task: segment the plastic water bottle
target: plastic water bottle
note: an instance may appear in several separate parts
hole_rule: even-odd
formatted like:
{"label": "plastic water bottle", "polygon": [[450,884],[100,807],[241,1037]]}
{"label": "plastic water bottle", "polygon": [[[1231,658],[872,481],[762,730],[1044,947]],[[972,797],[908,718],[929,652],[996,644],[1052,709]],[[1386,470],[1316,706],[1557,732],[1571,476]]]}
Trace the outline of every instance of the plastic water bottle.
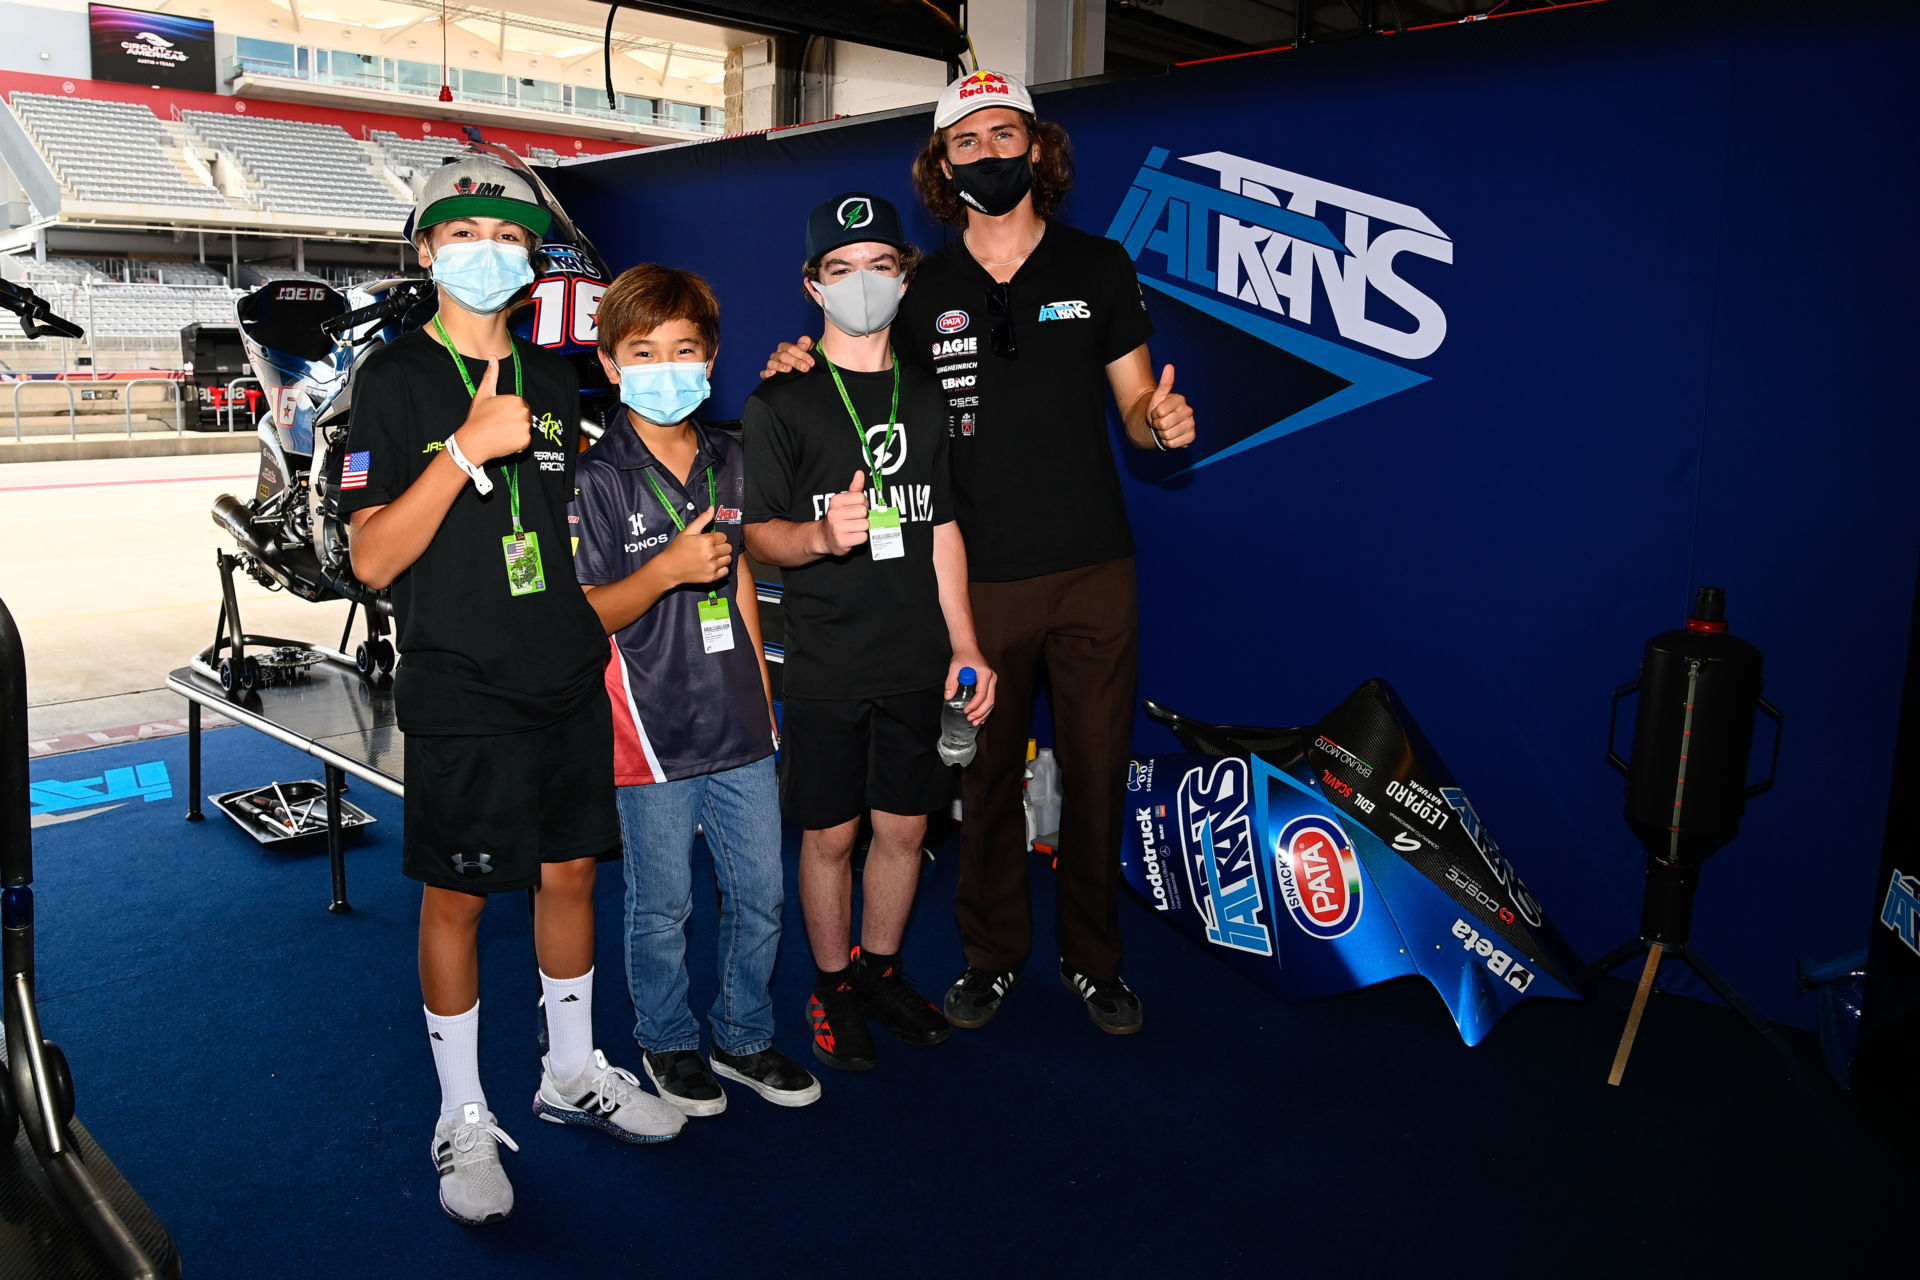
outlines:
{"label": "plastic water bottle", "polygon": [[1034,812],[1034,824],[1038,837],[1057,837],[1062,808],[1059,767],[1052,748],[1039,748],[1029,768],[1031,781],[1027,785],[1027,790]]}
{"label": "plastic water bottle", "polygon": [[977,691],[977,673],[973,667],[963,667],[959,672],[955,697],[945,701],[942,712],[941,733],[937,746],[942,761],[949,765],[967,765],[973,761],[976,751],[977,727],[967,719],[966,709]]}

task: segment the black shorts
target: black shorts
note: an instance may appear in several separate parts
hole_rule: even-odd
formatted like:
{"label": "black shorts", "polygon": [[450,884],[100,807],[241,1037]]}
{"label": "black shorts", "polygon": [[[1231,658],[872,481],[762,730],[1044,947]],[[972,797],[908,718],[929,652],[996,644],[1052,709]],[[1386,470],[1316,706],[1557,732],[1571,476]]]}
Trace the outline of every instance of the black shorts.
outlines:
{"label": "black shorts", "polygon": [[807,829],[827,829],[854,819],[871,809],[906,816],[932,814],[951,803],[955,770],[941,762],[937,752],[942,704],[942,688],[861,700],[822,700],[790,697],[784,700],[779,768],[782,812],[791,821]]}
{"label": "black shorts", "polygon": [[405,739],[403,870],[408,877],[441,888],[478,895],[519,890],[538,884],[542,864],[591,857],[604,861],[621,857],[621,834],[615,800],[610,703],[602,688],[576,713],[541,729],[498,735],[408,735]]}

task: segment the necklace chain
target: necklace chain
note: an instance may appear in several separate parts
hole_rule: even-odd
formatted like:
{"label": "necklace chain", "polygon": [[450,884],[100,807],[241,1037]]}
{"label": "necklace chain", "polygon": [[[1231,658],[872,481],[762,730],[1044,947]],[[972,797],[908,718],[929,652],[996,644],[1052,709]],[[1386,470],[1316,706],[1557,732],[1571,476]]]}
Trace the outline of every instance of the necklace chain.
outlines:
{"label": "necklace chain", "polygon": [[963,231],[963,242],[970,255],[974,256],[979,265],[990,267],[1000,267],[1017,264],[1031,256],[1044,236],[1045,228],[1044,222],[1041,230],[1028,250],[1012,259],[997,262],[978,258],[977,254],[972,249],[970,240]]}

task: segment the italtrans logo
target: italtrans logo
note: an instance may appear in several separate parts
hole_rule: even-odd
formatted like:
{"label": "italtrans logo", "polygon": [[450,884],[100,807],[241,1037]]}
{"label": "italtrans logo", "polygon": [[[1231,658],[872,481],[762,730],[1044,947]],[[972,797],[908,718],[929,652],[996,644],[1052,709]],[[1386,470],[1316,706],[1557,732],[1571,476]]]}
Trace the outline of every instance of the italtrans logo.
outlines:
{"label": "italtrans logo", "polygon": [[1258,160],[1218,151],[1178,157],[1194,177],[1168,171],[1169,149],[1151,147],[1105,234],[1126,246],[1142,283],[1329,372],[1349,385],[1194,463],[1202,467],[1428,381],[1404,364],[1430,357],[1445,342],[1447,323],[1442,305],[1402,275],[1399,260],[1408,256],[1451,265],[1454,241],[1426,214],[1413,206],[1280,168]]}

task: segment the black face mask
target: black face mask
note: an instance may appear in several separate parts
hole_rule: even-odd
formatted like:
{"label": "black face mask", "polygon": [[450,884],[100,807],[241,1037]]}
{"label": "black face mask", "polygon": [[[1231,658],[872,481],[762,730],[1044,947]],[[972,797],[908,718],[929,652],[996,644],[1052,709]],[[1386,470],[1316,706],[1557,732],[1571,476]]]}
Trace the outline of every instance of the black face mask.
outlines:
{"label": "black face mask", "polygon": [[1011,212],[1031,190],[1032,175],[1029,153],[1011,157],[987,157],[963,165],[954,163],[950,181],[956,195],[965,205],[988,216],[999,217]]}

